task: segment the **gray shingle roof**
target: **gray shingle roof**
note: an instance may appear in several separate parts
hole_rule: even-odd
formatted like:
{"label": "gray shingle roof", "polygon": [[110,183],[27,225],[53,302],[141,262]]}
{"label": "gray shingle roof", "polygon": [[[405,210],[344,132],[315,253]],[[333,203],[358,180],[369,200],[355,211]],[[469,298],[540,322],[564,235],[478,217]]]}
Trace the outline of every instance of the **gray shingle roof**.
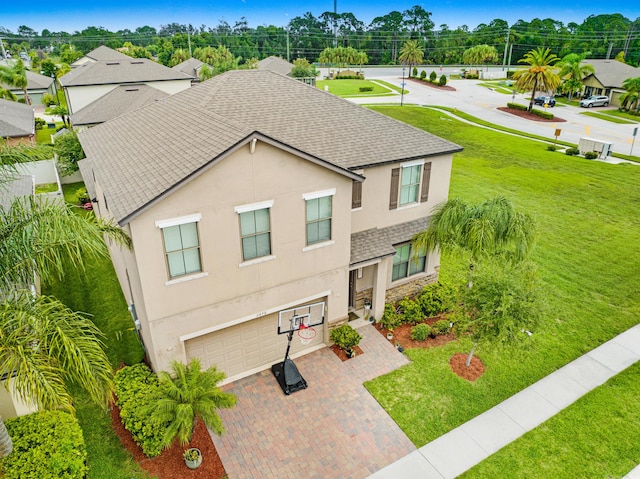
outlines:
{"label": "gray shingle roof", "polygon": [[287,61],[281,58],[274,56],[270,56],[258,62],[258,70],[265,70],[286,75],[290,73],[294,65]]}
{"label": "gray shingle roof", "polygon": [[267,71],[241,70],[228,72],[191,88],[80,133],[79,138],[103,188],[107,192],[110,210],[118,222],[128,222],[128,217],[254,132],[259,133],[300,152],[345,170],[461,151],[461,147],[421,130],[397,121],[287,77]]}
{"label": "gray shingle roof", "polygon": [[2,184],[0,184],[0,206],[5,210],[10,207],[13,199],[17,197],[34,195],[34,190],[33,177],[28,175],[17,175],[17,176],[3,180]]}
{"label": "gray shingle roof", "polygon": [[582,62],[584,64],[591,64],[595,69],[595,74],[593,74],[604,87],[612,88],[620,88],[626,79],[631,78],[640,77],[640,69],[615,60],[587,59]]}
{"label": "gray shingle roof", "polygon": [[21,137],[33,135],[35,133],[34,112],[33,107],[17,102],[0,99],[0,137],[4,138]]}
{"label": "gray shingle roof", "polygon": [[152,102],[167,97],[167,94],[153,87],[143,84],[138,85],[132,84],[130,85],[122,85],[117,87],[72,115],[71,120],[74,126],[99,124],[128,112],[134,110]]}
{"label": "gray shingle roof", "polygon": [[[26,70],[27,84],[27,91],[34,90],[45,90],[49,88],[53,81],[53,79],[49,77],[36,73]],[[8,90],[14,92],[18,92],[22,93],[22,89],[0,83],[0,87]]]}
{"label": "gray shingle roof", "polygon": [[190,58],[179,64],[172,67],[170,67],[174,70],[179,71],[188,75],[195,79],[199,78],[199,70],[205,63],[195,58]]}
{"label": "gray shingle roof", "polygon": [[126,59],[90,62],[80,65],[59,79],[61,85],[66,86],[137,83],[154,81],[181,80],[191,79],[191,77],[181,72],[172,69],[148,59],[138,59],[126,57]]}
{"label": "gray shingle roof", "polygon": [[410,241],[414,235],[428,228],[430,217],[424,217],[415,220],[383,228],[375,228],[355,233],[351,235],[351,250],[350,265],[352,266],[380,258],[395,255],[395,245]]}
{"label": "gray shingle roof", "polygon": [[121,59],[126,60],[132,58],[120,52],[110,48],[103,45],[93,50],[85,55],[85,56],[90,58],[96,61],[100,61],[117,60]]}

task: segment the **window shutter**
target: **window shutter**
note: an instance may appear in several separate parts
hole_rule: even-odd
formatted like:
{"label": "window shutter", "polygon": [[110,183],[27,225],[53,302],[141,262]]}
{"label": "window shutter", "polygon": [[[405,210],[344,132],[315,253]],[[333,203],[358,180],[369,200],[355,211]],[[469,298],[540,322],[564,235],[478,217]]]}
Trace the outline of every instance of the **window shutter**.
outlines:
{"label": "window shutter", "polygon": [[391,173],[391,179],[389,210],[397,209],[398,203],[399,186],[400,178],[400,168],[394,168]]}
{"label": "window shutter", "polygon": [[423,166],[423,174],[421,191],[420,202],[426,202],[428,199],[430,181],[431,163],[425,163]]}
{"label": "window shutter", "polygon": [[353,179],[352,188],[352,209],[360,208],[362,204],[362,182]]}

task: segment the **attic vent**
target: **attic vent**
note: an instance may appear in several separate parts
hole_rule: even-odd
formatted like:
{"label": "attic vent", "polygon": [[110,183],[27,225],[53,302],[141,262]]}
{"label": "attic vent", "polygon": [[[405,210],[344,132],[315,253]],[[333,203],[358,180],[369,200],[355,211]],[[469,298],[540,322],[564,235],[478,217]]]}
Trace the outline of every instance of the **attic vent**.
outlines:
{"label": "attic vent", "polygon": [[144,64],[144,62],[142,61],[132,61],[131,64]]}
{"label": "attic vent", "polygon": [[137,88],[132,88],[130,89],[125,89],[125,92],[136,92],[140,90]]}
{"label": "attic vent", "polygon": [[121,63],[117,62],[107,62],[107,65],[118,65]]}

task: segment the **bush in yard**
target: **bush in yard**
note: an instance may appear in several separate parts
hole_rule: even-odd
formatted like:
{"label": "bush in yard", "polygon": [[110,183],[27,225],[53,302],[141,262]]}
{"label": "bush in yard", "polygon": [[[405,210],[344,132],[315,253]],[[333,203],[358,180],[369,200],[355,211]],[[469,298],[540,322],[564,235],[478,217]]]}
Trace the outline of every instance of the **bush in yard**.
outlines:
{"label": "bush in yard", "polygon": [[527,106],[516,103],[509,102],[507,105],[508,108],[520,110],[525,111],[527,110]]}
{"label": "bush in yard", "polygon": [[354,328],[347,324],[345,324],[330,330],[330,338],[337,346],[346,351],[349,351],[359,344],[362,337]]}
{"label": "bush in yard", "polygon": [[418,301],[425,317],[432,317],[444,312],[450,311],[457,304],[457,290],[448,282],[443,279],[438,282],[426,285],[418,298]]}
{"label": "bush in yard", "polygon": [[566,150],[565,153],[570,156],[577,156],[579,153],[579,149],[575,147],[571,147]]}
{"label": "bush in yard", "polygon": [[423,323],[415,326],[411,329],[411,339],[418,341],[423,341],[427,339],[431,333],[432,329],[429,325]]}
{"label": "bush in yard", "polygon": [[150,421],[146,410],[150,403],[150,398],[155,395],[159,387],[158,378],[144,363],[124,367],[115,374],[115,393],[117,397],[116,403],[120,410],[120,418],[125,428],[131,433],[134,440],[142,449],[144,454],[148,457],[155,457],[161,453],[163,444],[162,440],[166,426]]}
{"label": "bush in yard", "polygon": [[387,303],[385,307],[383,315],[380,321],[381,326],[391,331],[400,325],[402,321],[402,316],[396,312],[396,308],[393,304]]}
{"label": "bush in yard", "polygon": [[420,77],[423,80],[427,79],[426,78],[426,72],[424,69],[422,72],[421,70]]}
{"label": "bush in yard", "polygon": [[599,153],[595,152],[585,152],[584,157],[586,159],[591,159],[589,160],[596,159],[597,159],[599,155]]}
{"label": "bush in yard", "polygon": [[84,440],[81,429],[76,418],[64,411],[55,410],[51,411],[42,411],[19,417],[7,419],[5,425],[13,441],[14,451],[0,462],[6,479],[81,479],[85,478],[88,470],[86,463],[87,454]]}
{"label": "bush in yard", "polygon": [[435,71],[432,71],[430,74],[429,78],[431,83],[435,83],[436,79],[437,79],[437,75]]}
{"label": "bush in yard", "polygon": [[441,86],[445,86],[447,82],[446,74],[445,76],[443,73],[439,79],[439,85]]}
{"label": "bush in yard", "polygon": [[547,145],[547,150],[550,151],[556,151],[557,147],[556,145]]}
{"label": "bush in yard", "polygon": [[361,86],[360,88],[359,86],[359,91],[362,92],[366,92],[373,91],[373,86]]}
{"label": "bush in yard", "polygon": [[450,327],[449,321],[443,320],[438,320],[432,325],[432,329],[435,334],[438,335],[445,335],[449,333]]}
{"label": "bush in yard", "polygon": [[400,301],[398,305],[403,312],[403,316],[402,323],[416,324],[424,320],[424,315],[421,307],[419,303],[406,297]]}
{"label": "bush in yard", "polygon": [[47,123],[46,122],[44,119],[37,117],[35,119],[35,129],[38,130],[42,130]]}
{"label": "bush in yard", "polygon": [[417,67],[414,66],[412,71],[412,75],[413,77],[417,77],[418,75],[418,71]]}

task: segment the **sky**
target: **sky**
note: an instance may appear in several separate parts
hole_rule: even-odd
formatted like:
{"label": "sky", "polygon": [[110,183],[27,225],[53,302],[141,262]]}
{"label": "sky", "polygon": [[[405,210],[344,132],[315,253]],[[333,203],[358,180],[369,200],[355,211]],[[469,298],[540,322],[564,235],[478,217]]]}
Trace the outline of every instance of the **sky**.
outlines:
{"label": "sky", "polygon": [[[81,30],[89,26],[100,26],[112,31],[128,28],[132,30],[141,26],[147,25],[158,28],[163,24],[173,23],[192,24],[195,28],[203,24],[214,28],[222,18],[232,25],[244,15],[250,27],[265,25],[286,26],[292,18],[310,12],[317,17],[326,11],[333,11],[334,5],[332,0],[309,2],[297,2],[290,0],[214,0],[207,2],[196,0],[105,0],[99,3],[92,0],[64,0],[52,3],[28,2],[7,2],[0,10],[0,26],[15,33],[19,25],[25,25],[39,32],[43,30],[72,32]],[[640,16],[640,9],[635,1],[611,0],[606,2],[591,0],[541,0],[523,4],[519,1],[505,0],[498,2],[479,2],[475,0],[442,0],[428,4],[410,0],[395,2],[379,0],[337,0],[337,13],[350,12],[367,25],[376,17],[385,15],[393,10],[403,11],[415,5],[420,5],[431,13],[436,28],[445,23],[452,29],[465,24],[471,29],[482,23],[487,23],[496,18],[504,19],[511,25],[520,19],[530,21],[535,18],[552,18],[566,23],[573,22],[580,23],[590,15],[620,13],[633,21]],[[42,5],[50,5],[47,10]]]}

